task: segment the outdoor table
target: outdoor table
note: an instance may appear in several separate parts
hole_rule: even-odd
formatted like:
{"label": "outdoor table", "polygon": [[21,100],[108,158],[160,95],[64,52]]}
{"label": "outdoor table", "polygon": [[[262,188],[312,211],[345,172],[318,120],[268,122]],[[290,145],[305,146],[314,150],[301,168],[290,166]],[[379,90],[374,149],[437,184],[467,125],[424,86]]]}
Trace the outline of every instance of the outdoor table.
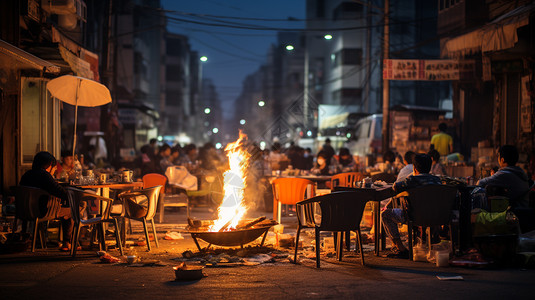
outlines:
{"label": "outdoor table", "polygon": [[333,191],[350,191],[354,192],[361,193],[363,197],[372,201],[372,206],[373,222],[375,230],[374,235],[375,254],[379,257],[381,234],[380,209],[380,203],[381,201],[392,197],[396,195],[396,194],[392,188],[392,185],[387,185],[383,186],[373,186],[369,188],[342,187],[336,187]]}
{"label": "outdoor table", "polygon": [[98,195],[109,198],[109,195],[110,189],[116,190],[133,189],[139,189],[143,187],[143,182],[127,182],[125,183],[106,183],[102,184],[82,185],[74,185],[74,187],[85,189],[96,189],[97,191],[97,195]]}

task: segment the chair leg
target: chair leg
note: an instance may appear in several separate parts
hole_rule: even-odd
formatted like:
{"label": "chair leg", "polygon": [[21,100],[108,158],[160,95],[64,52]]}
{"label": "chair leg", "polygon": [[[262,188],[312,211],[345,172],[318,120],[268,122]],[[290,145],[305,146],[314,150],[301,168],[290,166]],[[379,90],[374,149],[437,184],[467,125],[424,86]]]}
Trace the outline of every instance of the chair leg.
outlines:
{"label": "chair leg", "polygon": [[151,251],[150,241],[148,231],[146,220],[144,217],[142,220],[144,229],[145,237],[146,237],[146,241],[148,249],[148,251]]}
{"label": "chair leg", "polygon": [[80,224],[76,224],[74,229],[73,232],[73,236],[71,246],[71,255],[74,259],[76,256],[77,248],[79,237],[80,230],[81,228]]}
{"label": "chair leg", "polygon": [[344,244],[343,242],[344,238],[344,232],[340,231],[341,232],[336,232],[336,234],[338,237],[338,243],[335,245],[336,249],[337,257],[338,261],[342,261],[343,252]]}
{"label": "chair leg", "polygon": [[[356,241],[358,245],[359,250],[361,258],[361,261],[362,265],[365,265],[364,258],[363,248],[362,244],[361,235],[360,227],[358,228],[357,229],[357,237]],[[357,246],[356,247],[357,249]]]}
{"label": "chair leg", "polygon": [[161,196],[158,202],[159,212],[159,223],[163,223],[164,216],[164,212],[165,206],[164,208],[164,203],[163,198],[165,197]]}
{"label": "chair leg", "polygon": [[115,229],[115,234],[117,246],[119,247],[120,254],[123,255],[123,250],[121,238],[121,231],[120,231],[117,218],[114,218],[113,221],[114,221]]}
{"label": "chair leg", "polygon": [[316,267],[319,268],[320,268],[320,232],[318,228],[316,226],[315,231],[316,251]]}
{"label": "chair leg", "polygon": [[433,250],[432,249],[431,234],[431,227],[426,227],[426,235],[428,246],[429,251]]}
{"label": "chair leg", "polygon": [[281,202],[278,202],[277,207],[278,207],[277,212],[277,220],[279,224],[281,224],[282,212],[282,206]]}
{"label": "chair leg", "polygon": [[351,231],[346,231],[345,234],[345,242],[347,251],[350,251],[350,245],[351,241],[350,239]]}
{"label": "chair leg", "polygon": [[156,229],[154,221],[154,219],[151,219],[152,227],[153,232],[156,246],[156,248],[159,248],[159,245],[157,235]]}
{"label": "chair leg", "polygon": [[296,235],[295,246],[294,263],[295,264],[297,264],[297,256],[299,240],[300,233],[301,227],[301,226],[299,222]]}
{"label": "chair leg", "polygon": [[408,225],[408,237],[409,255],[409,259],[412,260],[413,260],[413,229],[412,222],[409,221],[407,225]]}
{"label": "chair leg", "polygon": [[32,248],[31,252],[35,252],[35,247],[38,230],[38,220],[37,218],[34,222],[33,238],[32,241]]}
{"label": "chair leg", "polygon": [[102,223],[97,224],[98,230],[100,236],[99,240],[100,250],[103,251],[107,251],[107,249],[105,241],[105,235],[104,224]]}

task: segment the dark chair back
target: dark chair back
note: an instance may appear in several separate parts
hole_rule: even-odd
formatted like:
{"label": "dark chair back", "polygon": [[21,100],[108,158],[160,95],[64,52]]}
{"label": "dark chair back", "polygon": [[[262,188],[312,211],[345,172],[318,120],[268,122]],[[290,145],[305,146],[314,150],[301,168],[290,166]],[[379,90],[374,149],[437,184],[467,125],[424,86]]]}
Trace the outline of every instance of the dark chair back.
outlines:
{"label": "dark chair back", "polygon": [[315,197],[299,202],[297,212],[299,222],[305,227],[317,227],[322,231],[348,231],[358,229],[360,224],[361,220],[367,200],[360,197],[358,193],[346,191],[344,192],[334,192],[330,194]]}
{"label": "dark chair back", "polygon": [[396,175],[389,173],[379,173],[371,176],[373,182],[378,181],[384,181],[388,183],[393,183],[395,182],[397,178]]}
{"label": "dark chair back", "polygon": [[42,221],[52,220],[56,218],[58,212],[61,207],[61,199],[58,198],[51,195],[46,191],[39,188],[24,186],[16,186],[15,192],[16,218],[25,221],[33,221],[38,218]]}
{"label": "dark chair back", "polygon": [[449,224],[456,200],[457,192],[457,188],[452,186],[442,185],[427,185],[408,190],[409,196],[403,203],[409,219],[413,224],[415,226],[432,226]]}

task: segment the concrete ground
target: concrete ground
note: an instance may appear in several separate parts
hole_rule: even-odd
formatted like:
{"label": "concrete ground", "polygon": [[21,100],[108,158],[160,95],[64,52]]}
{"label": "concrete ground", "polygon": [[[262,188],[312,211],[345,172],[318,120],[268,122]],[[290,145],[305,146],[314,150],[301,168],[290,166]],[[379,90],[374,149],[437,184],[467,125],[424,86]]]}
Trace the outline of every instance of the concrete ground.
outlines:
{"label": "concrete ground", "polygon": [[[166,232],[183,232],[186,218],[184,211],[167,211],[164,224],[157,224],[160,248],[147,252],[145,246],[130,246],[125,251],[126,255],[136,254],[142,263],[131,265],[125,263],[111,264],[100,263],[95,250],[83,249],[75,259],[53,247],[28,252],[0,255],[0,299],[144,299],[148,297],[154,299],[266,299],[299,298],[341,299],[345,298],[400,299],[530,299],[534,299],[535,270],[515,268],[481,269],[450,267],[436,267],[432,263],[377,257],[370,251],[365,253],[366,265],[362,266],[358,255],[346,252],[342,263],[333,258],[322,256],[321,269],[315,269],[315,260],[300,256],[300,264],[296,265],[289,262],[288,255],[293,252],[289,249],[273,247],[274,238],[271,233],[264,248],[249,248],[249,252],[257,251],[277,255],[272,262],[254,265],[232,264],[220,264],[215,267],[206,267],[203,271],[206,277],[196,281],[176,281],[172,267],[178,264],[184,251],[198,252],[190,236],[183,233],[184,239],[176,240],[163,240]],[[283,219],[284,233],[295,234],[296,217],[287,217]],[[128,237],[134,241],[143,236],[140,223],[133,222],[133,234]],[[191,215],[201,219],[211,215],[206,209],[195,209]],[[437,276],[462,276],[462,281],[440,281]],[[303,244],[308,247],[312,240],[311,234],[304,233]],[[107,253],[119,257],[119,250],[111,249]],[[364,249],[373,250],[372,243]],[[201,242],[203,248],[208,244]],[[255,215],[270,215],[259,213]]]}

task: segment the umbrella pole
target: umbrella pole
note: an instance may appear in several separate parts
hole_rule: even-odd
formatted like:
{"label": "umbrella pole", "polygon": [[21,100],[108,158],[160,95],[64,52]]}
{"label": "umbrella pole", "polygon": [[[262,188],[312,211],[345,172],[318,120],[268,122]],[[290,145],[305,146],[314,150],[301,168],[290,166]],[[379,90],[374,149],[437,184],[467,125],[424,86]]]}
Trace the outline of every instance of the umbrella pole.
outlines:
{"label": "umbrella pole", "polygon": [[73,146],[73,159],[75,156],[75,150],[77,138],[77,132],[76,134],[77,128],[77,119],[78,109],[78,105],[76,105],[75,108],[75,112],[74,129]]}

